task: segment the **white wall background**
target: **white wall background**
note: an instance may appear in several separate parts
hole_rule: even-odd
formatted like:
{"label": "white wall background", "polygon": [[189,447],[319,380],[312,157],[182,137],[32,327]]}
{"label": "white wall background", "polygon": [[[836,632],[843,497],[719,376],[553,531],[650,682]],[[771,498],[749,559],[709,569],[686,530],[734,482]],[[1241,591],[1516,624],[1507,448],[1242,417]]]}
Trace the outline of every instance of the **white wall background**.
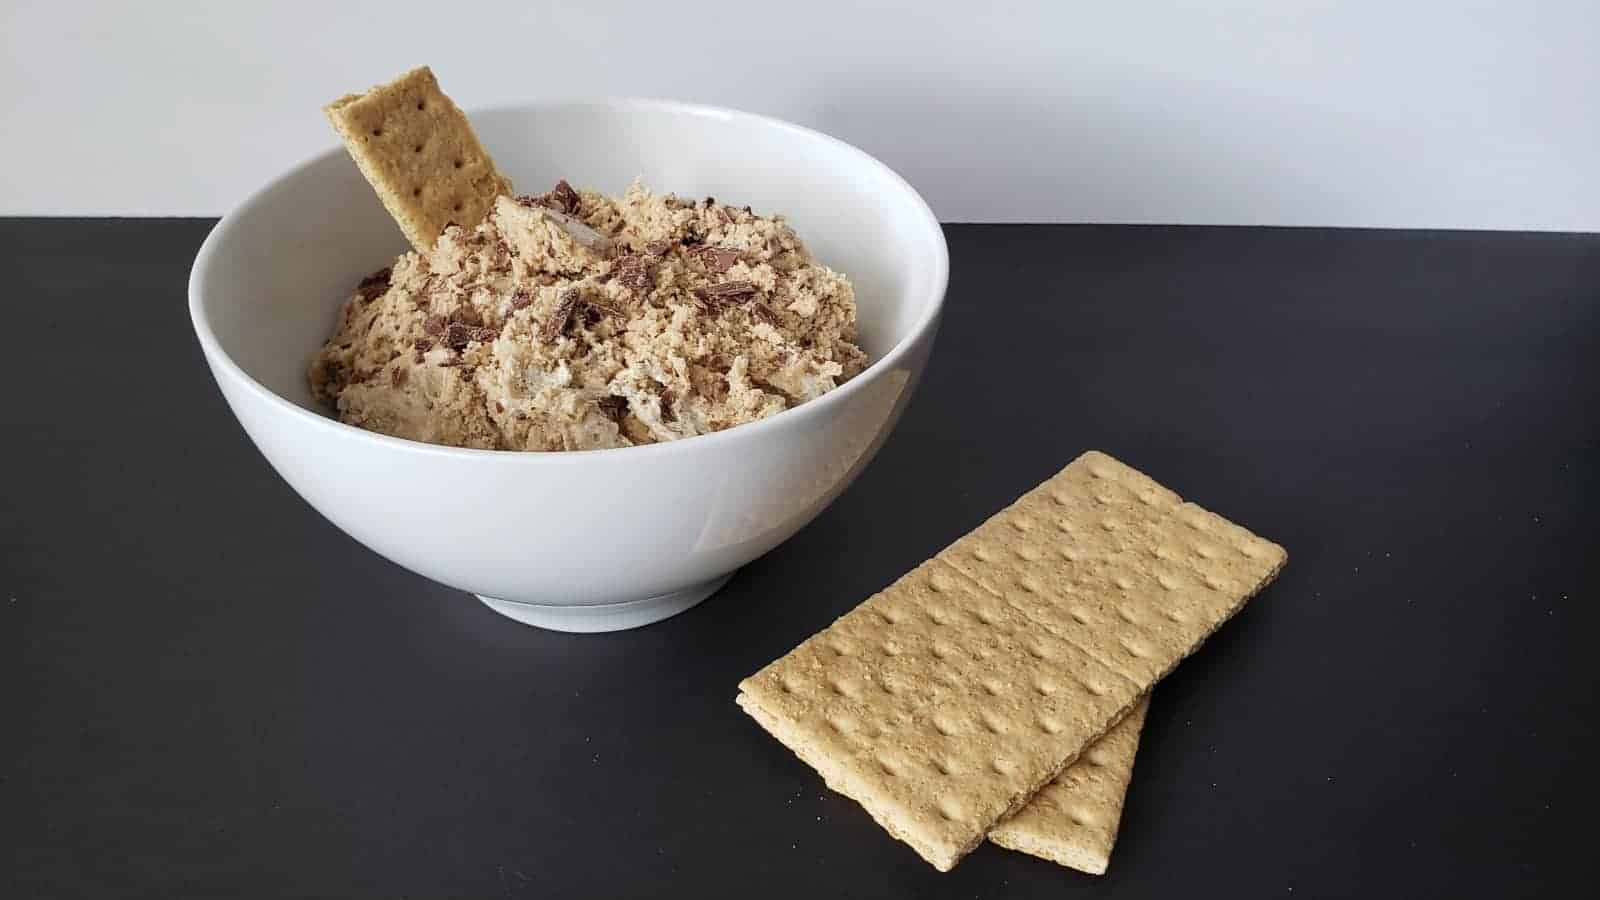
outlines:
{"label": "white wall background", "polygon": [[232,3],[0,0],[1,214],[220,214],[266,178],[336,142],[318,110],[322,103],[426,61],[465,108],[526,99],[632,94],[698,100],[774,114],[830,132],[878,155],[920,188],[945,221],[1144,222],[1600,230],[1600,0],[1179,0],[881,3],[802,0],[796,3],[588,0],[563,4],[528,0]]}

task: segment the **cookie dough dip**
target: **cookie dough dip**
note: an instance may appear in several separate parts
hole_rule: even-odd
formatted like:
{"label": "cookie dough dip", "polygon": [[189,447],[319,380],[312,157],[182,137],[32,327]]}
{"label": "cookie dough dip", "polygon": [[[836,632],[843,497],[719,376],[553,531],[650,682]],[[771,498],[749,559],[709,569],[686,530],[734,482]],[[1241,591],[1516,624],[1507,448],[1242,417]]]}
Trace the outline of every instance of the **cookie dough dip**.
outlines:
{"label": "cookie dough dip", "polygon": [[781,217],[757,215],[750,208],[652,193],[636,183],[620,198],[574,189],[563,181],[541,196],[496,195],[481,224],[445,226],[432,246],[407,253],[361,282],[342,309],[334,333],[309,366],[312,393],[346,423],[389,435],[440,444],[483,449],[551,451],[624,447],[691,437],[759,420],[821,396],[862,371],[867,357],[855,343],[856,309],[849,280],[815,261]]}

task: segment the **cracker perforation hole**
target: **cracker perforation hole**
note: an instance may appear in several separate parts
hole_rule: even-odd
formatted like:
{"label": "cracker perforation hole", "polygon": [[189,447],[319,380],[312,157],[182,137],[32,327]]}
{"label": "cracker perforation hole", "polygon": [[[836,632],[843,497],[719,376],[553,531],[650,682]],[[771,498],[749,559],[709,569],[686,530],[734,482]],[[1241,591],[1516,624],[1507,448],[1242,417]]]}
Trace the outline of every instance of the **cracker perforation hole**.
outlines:
{"label": "cracker perforation hole", "polygon": [[945,613],[939,610],[929,610],[928,617],[931,623],[937,626],[946,626],[950,624],[950,619]]}
{"label": "cracker perforation hole", "polygon": [[1090,694],[1097,697],[1106,695],[1106,688],[1098,683],[1086,680],[1080,680],[1080,684],[1083,689]]}
{"label": "cracker perforation hole", "polygon": [[1118,607],[1117,612],[1118,616],[1126,623],[1133,625],[1138,624],[1138,620],[1128,608],[1124,607]]}
{"label": "cracker perforation hole", "polygon": [[989,696],[999,696],[1002,692],[1003,686],[992,680],[986,680],[980,683],[982,690]]}
{"label": "cracker perforation hole", "polygon": [[973,557],[982,562],[992,562],[994,559],[994,554],[986,547],[980,546],[973,550]]}
{"label": "cracker perforation hole", "polygon": [[419,143],[414,145],[413,148],[414,153],[421,153],[424,149],[423,145]]}
{"label": "cracker perforation hole", "polygon": [[1069,611],[1070,617],[1076,622],[1081,625],[1085,625],[1089,624],[1089,618],[1080,610],[1075,608]]}
{"label": "cracker perforation hole", "polygon": [[948,777],[954,774],[953,768],[942,759],[936,758],[930,761],[932,768],[940,775]]}
{"label": "cracker perforation hole", "polygon": [[460,158],[453,161],[453,167],[458,170],[463,167],[463,162]]}
{"label": "cracker perforation hole", "polygon": [[1080,811],[1075,809],[1069,815],[1072,822],[1081,827],[1088,827],[1092,826],[1093,822],[1087,815]]}
{"label": "cracker perforation hole", "polygon": [[1164,590],[1171,591],[1175,591],[1181,588],[1181,583],[1167,574],[1163,573],[1157,576],[1157,581]]}
{"label": "cracker perforation hole", "polygon": [[962,811],[961,807],[954,801],[947,798],[940,801],[937,805],[937,809],[940,816],[947,821],[956,821],[961,817]]}
{"label": "cracker perforation hole", "polygon": [[372,129],[371,134],[374,137],[381,137],[383,133],[382,127]]}
{"label": "cracker perforation hole", "polygon": [[1030,545],[1023,545],[1016,548],[1014,552],[1022,560],[1031,562],[1040,560],[1042,556],[1036,548]]}
{"label": "cracker perforation hole", "polygon": [[880,648],[884,656],[893,657],[900,655],[901,651],[897,646],[891,643],[886,643]]}
{"label": "cracker perforation hole", "polygon": [[412,195],[415,198],[420,197],[422,193],[422,189],[420,186],[413,188]]}
{"label": "cracker perforation hole", "polygon": [[955,736],[960,731],[957,727],[946,719],[936,717],[933,720],[933,726],[937,733],[945,737]]}
{"label": "cracker perforation hole", "polygon": [[1049,696],[1055,693],[1058,689],[1058,685],[1052,682],[1042,680],[1034,684],[1034,690],[1041,696]]}
{"label": "cracker perforation hole", "polygon": [[1064,726],[1058,721],[1049,717],[1041,717],[1038,723],[1040,730],[1048,734],[1055,735],[1060,733],[1064,730]]}
{"label": "cracker perforation hole", "polygon": [[941,660],[947,659],[953,653],[950,649],[938,644],[934,644],[930,649],[930,654],[935,658]]}
{"label": "cracker perforation hole", "polygon": [[1172,610],[1163,610],[1162,612],[1164,617],[1169,621],[1175,623],[1183,623],[1187,621],[1182,615]]}
{"label": "cracker perforation hole", "polygon": [[987,712],[980,713],[980,718],[985,730],[992,734],[1005,734],[1008,730],[1008,724],[1004,719]]}
{"label": "cracker perforation hole", "polygon": [[1009,777],[1015,770],[1015,764],[1008,759],[998,758],[990,761],[990,769],[996,774]]}
{"label": "cracker perforation hole", "polygon": [[986,626],[994,626],[997,621],[992,614],[983,609],[976,609],[971,611],[973,618],[980,624]]}
{"label": "cracker perforation hole", "polygon": [[1143,659],[1149,656],[1148,651],[1142,647],[1132,644],[1127,639],[1122,639],[1118,642],[1125,652],[1134,657]]}
{"label": "cracker perforation hole", "polygon": [[1046,655],[1042,649],[1036,644],[1028,644],[1026,650],[1032,658],[1042,660],[1046,658]]}
{"label": "cracker perforation hole", "polygon": [[461,212],[463,208],[463,204],[459,201],[458,201],[453,205],[452,210],[455,212]]}
{"label": "cracker perforation hole", "polygon": [[885,760],[879,758],[878,763],[881,770],[887,775],[891,777],[898,777],[900,773],[896,766]]}

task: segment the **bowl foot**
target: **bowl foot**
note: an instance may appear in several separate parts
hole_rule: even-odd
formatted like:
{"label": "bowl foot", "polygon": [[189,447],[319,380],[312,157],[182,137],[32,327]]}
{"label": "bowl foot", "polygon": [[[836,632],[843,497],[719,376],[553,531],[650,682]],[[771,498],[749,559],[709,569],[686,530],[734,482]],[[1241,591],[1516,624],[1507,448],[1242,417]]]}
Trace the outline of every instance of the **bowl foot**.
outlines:
{"label": "bowl foot", "polygon": [[476,595],[490,609],[524,624],[551,630],[574,633],[590,633],[620,631],[639,627],[669,618],[696,605],[717,591],[731,578],[733,572],[706,582],[674,592],[643,599],[610,604],[571,606],[560,606],[507,601]]}

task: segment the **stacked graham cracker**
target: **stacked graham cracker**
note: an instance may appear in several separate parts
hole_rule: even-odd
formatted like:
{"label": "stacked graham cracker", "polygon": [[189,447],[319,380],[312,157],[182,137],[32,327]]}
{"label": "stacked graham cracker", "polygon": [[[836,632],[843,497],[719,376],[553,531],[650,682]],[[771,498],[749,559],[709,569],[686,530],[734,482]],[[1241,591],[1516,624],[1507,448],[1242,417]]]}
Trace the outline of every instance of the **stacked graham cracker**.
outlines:
{"label": "stacked graham cracker", "polygon": [[1106,870],[1151,688],[1274,577],[1287,559],[1284,549],[1191,503],[1105,454],[1092,451],[828,627],[739,685],[738,705],[838,790],[857,801],[887,830],[943,872],[985,839],[1095,874]]}

